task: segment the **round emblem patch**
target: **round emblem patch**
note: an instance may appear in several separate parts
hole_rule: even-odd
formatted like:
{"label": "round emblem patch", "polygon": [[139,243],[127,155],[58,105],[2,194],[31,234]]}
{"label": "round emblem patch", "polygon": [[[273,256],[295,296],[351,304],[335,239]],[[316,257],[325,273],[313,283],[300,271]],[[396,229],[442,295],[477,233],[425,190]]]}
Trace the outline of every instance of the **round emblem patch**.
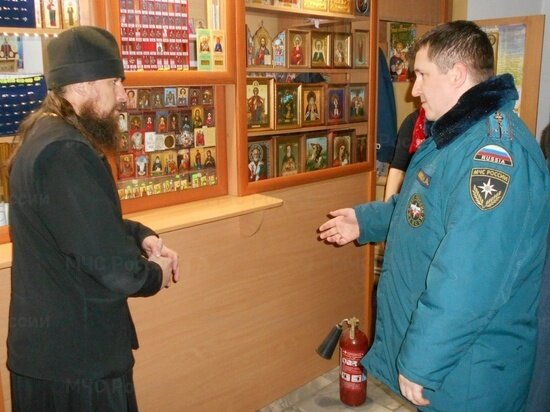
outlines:
{"label": "round emblem patch", "polygon": [[419,194],[414,194],[409,200],[406,215],[407,221],[411,227],[417,228],[422,225],[424,221],[425,217],[425,207],[421,198]]}

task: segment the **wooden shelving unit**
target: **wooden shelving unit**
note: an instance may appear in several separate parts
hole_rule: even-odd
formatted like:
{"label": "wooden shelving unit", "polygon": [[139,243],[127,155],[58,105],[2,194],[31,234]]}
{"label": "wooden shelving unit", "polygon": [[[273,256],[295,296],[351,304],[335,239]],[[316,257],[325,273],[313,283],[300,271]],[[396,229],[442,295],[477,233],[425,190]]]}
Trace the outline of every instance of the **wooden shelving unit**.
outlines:
{"label": "wooden shelving unit", "polygon": [[[294,68],[246,66],[247,57],[245,47],[237,48],[236,82],[237,86],[237,163],[238,191],[240,195],[264,192],[366,171],[374,170],[374,150],[376,95],[377,36],[371,34],[368,47],[370,48],[368,68]],[[316,72],[329,76],[332,84],[368,83],[367,120],[362,122],[333,124],[327,124],[317,127],[304,127],[292,129],[277,129],[259,132],[247,129],[246,88],[247,75],[251,73],[307,73]],[[272,177],[264,180],[248,182],[248,146],[249,138],[276,136],[310,132],[347,130],[353,129],[358,134],[368,134],[368,160],[365,162],[300,173],[290,176]],[[238,39],[246,39],[246,26],[252,27],[252,33],[260,24],[276,28],[270,34],[275,35],[280,31],[287,29],[306,30],[318,30],[336,33],[352,33],[355,29],[367,30],[375,34],[377,29],[376,2],[371,2],[371,10],[369,16],[325,12],[257,4],[244,4],[242,0],[237,3],[238,10],[236,18]]]}

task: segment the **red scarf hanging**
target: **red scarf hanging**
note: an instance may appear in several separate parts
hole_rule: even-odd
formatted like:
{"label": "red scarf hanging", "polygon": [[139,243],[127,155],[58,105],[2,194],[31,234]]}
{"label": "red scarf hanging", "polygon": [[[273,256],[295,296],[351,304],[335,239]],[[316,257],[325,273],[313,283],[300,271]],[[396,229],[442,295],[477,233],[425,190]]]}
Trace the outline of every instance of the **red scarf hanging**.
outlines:
{"label": "red scarf hanging", "polygon": [[426,135],[424,127],[426,118],[424,109],[420,107],[418,116],[413,129],[413,132],[410,146],[409,147],[409,153],[412,154],[416,151],[422,142],[426,139]]}

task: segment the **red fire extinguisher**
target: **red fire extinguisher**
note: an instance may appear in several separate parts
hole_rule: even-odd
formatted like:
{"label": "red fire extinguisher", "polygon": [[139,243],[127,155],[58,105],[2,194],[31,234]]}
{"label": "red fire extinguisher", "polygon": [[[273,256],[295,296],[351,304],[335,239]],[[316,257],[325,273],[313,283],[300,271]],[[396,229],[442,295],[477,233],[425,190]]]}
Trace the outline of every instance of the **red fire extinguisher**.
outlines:
{"label": "red fire extinguisher", "polygon": [[[336,345],[339,340],[340,352],[340,400],[345,404],[351,406],[358,406],[364,403],[367,395],[366,386],[366,374],[359,362],[367,352],[368,346],[368,340],[366,336],[359,328],[359,320],[354,317],[344,320],[335,326],[317,350],[318,354],[327,359],[331,358]],[[342,335],[342,324],[347,323],[349,327]]]}

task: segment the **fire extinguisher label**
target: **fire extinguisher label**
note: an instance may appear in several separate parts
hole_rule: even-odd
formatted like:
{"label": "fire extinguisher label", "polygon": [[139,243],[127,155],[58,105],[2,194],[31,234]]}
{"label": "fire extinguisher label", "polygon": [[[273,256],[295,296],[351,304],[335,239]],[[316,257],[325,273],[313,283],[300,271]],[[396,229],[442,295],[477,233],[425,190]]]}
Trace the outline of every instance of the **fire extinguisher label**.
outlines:
{"label": "fire extinguisher label", "polygon": [[366,380],[366,375],[364,374],[357,375],[351,374],[345,372],[341,372],[341,378],[345,381],[354,383],[358,383],[362,382]]}
{"label": "fire extinguisher label", "polygon": [[341,349],[341,379],[348,382],[357,383],[363,382],[366,380],[366,376],[363,372],[362,368],[359,362],[363,355],[359,353],[351,352]]}

